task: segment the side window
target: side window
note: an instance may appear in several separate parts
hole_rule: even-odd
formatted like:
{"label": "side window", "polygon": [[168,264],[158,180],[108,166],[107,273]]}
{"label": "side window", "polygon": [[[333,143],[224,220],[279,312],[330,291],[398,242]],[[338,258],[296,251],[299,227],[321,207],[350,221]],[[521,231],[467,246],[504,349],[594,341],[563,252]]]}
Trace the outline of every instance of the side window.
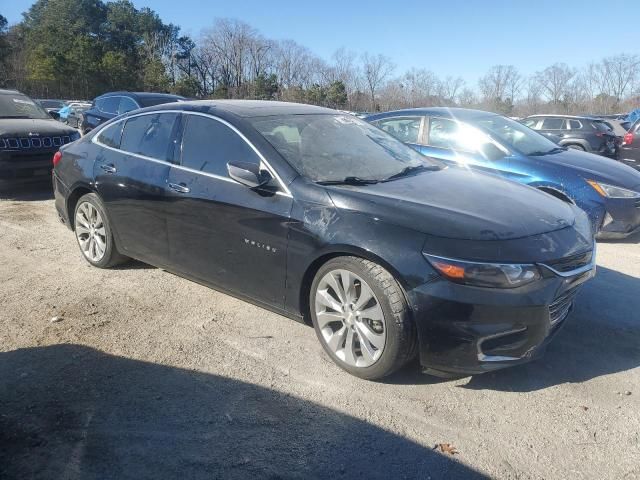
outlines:
{"label": "side window", "polygon": [[121,144],[121,149],[128,152],[138,154],[165,161],[171,161],[173,156],[174,144],[173,139],[175,134],[174,129],[178,115],[174,113],[157,114],[143,115],[130,118],[127,120],[123,130]]}
{"label": "side window", "polygon": [[536,126],[538,122],[538,118],[530,118],[532,119],[527,119],[522,122],[524,125],[530,128],[535,129]]}
{"label": "side window", "polygon": [[561,118],[544,118],[541,129],[552,130],[560,130],[565,129],[565,120]]}
{"label": "side window", "polygon": [[380,128],[404,143],[419,143],[419,136],[421,121],[421,117],[394,117],[380,120],[374,123]]}
{"label": "side window", "polygon": [[430,146],[447,149],[459,149],[460,146],[458,142],[459,134],[459,124],[453,121],[446,119],[432,117],[429,124],[429,139],[428,143]]}
{"label": "side window", "polygon": [[96,105],[101,112],[112,114],[117,114],[120,97],[106,97],[96,101]]}
{"label": "side window", "polygon": [[582,123],[577,120],[569,120],[569,125],[570,129],[574,130],[581,129],[582,127]]}
{"label": "side window", "polygon": [[198,115],[186,115],[186,123],[183,135],[182,146],[182,165],[191,169],[221,176],[228,176],[227,163],[231,161],[256,163],[260,164],[260,159],[251,147],[236,133],[221,122]]}
{"label": "side window", "polygon": [[131,98],[127,97],[120,97],[120,99],[117,113],[122,114],[139,108],[138,106]]}
{"label": "side window", "polygon": [[101,143],[107,146],[114,148],[119,148],[121,140],[122,134],[123,122],[118,122],[103,129],[98,135],[97,140]]}

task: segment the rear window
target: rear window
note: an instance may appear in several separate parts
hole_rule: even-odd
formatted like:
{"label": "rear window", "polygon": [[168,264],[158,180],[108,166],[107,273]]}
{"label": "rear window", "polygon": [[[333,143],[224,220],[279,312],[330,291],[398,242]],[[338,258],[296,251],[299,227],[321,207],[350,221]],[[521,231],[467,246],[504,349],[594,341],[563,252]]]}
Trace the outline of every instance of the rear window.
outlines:
{"label": "rear window", "polygon": [[153,106],[167,103],[176,102],[183,99],[182,97],[173,97],[160,96],[156,97],[143,97],[138,99],[138,101],[142,107],[149,107]]}
{"label": "rear window", "polygon": [[121,140],[123,126],[125,122],[118,122],[103,129],[98,135],[97,140],[104,145],[114,148],[119,148]]}
{"label": "rear window", "polygon": [[593,126],[598,130],[602,132],[609,132],[612,130],[611,129],[608,125],[603,122],[599,122],[595,121],[597,122],[592,122]]}
{"label": "rear window", "polygon": [[565,120],[561,118],[545,118],[543,121],[542,125],[542,129],[551,130],[560,130],[565,128]]}
{"label": "rear window", "polygon": [[179,114],[174,113],[163,113],[159,114],[143,115],[129,118],[126,122],[122,135],[121,145],[121,149],[127,152],[143,155],[148,157],[165,161],[170,161],[173,156],[173,145],[174,127]]}

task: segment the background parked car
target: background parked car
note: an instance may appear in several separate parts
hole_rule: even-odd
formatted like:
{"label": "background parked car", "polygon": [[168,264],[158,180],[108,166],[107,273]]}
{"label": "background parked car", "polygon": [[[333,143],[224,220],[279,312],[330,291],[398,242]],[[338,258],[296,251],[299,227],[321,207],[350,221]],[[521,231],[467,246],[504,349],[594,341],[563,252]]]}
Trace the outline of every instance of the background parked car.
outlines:
{"label": "background parked car", "polygon": [[65,106],[65,101],[58,99],[39,99],[35,101],[48,113],[54,118],[58,118],[57,114],[59,110]]}
{"label": "background parked car", "polygon": [[51,160],[53,155],[60,147],[73,141],[80,137],[77,131],[55,120],[37,103],[22,93],[12,90],[0,90],[0,184],[42,179],[50,179],[52,165]]}
{"label": "background parked car", "polygon": [[91,108],[91,103],[88,104],[71,104],[69,107],[70,109],[68,114],[64,120],[66,124],[80,130],[84,112]]}
{"label": "background parked car", "polygon": [[110,92],[95,98],[92,104],[92,107],[84,112],[80,127],[82,133],[85,134],[105,122],[118,115],[141,108],[179,101],[184,101],[186,98],[176,95],[158,93],[136,92]]}
{"label": "background parked car", "polygon": [[543,136],[520,123],[494,113],[456,108],[426,108],[387,112],[371,116],[367,120],[412,146],[425,155],[441,159],[449,164],[495,174],[535,187],[564,200],[576,204],[587,212],[600,238],[626,237],[640,228],[640,173],[620,162],[579,151],[560,147]]}
{"label": "background parked car", "polygon": [[620,151],[620,160],[638,170],[640,170],[640,118],[631,126],[629,130],[624,136]]}
{"label": "background parked car", "polygon": [[582,117],[555,115],[535,115],[524,118],[521,122],[528,127],[543,133],[550,133],[560,137],[560,145],[570,148],[598,154],[617,159],[619,144],[621,142],[606,124],[600,119],[589,117]]}

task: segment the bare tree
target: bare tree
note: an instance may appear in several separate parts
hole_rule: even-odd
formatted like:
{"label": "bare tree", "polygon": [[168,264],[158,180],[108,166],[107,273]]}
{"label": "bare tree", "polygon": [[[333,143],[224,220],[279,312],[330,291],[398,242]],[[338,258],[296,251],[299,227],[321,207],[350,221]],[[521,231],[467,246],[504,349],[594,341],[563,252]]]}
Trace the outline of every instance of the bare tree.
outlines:
{"label": "bare tree", "polygon": [[564,63],[557,63],[536,74],[537,80],[542,89],[542,92],[552,104],[556,108],[561,105],[566,105],[566,98],[569,92],[571,83],[577,72]]}
{"label": "bare tree", "polygon": [[480,78],[478,85],[484,103],[496,109],[501,110],[510,109],[520,92],[523,80],[517,69],[512,65],[494,65],[484,76]]}
{"label": "bare tree", "polygon": [[375,101],[377,92],[386,79],[391,75],[395,67],[389,58],[380,54],[376,55],[372,55],[368,53],[364,53],[362,56],[362,72],[365,84],[370,95],[371,109],[374,112],[376,108]]}

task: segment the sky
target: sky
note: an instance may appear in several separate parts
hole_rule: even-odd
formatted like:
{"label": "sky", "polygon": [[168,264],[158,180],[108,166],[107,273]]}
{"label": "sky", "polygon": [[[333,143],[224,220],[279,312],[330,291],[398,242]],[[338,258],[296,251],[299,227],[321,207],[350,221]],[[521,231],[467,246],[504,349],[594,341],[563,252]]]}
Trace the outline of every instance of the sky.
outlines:
{"label": "sky", "polygon": [[[271,1],[259,0],[132,0],[136,7],[148,6],[160,15],[164,22],[180,25],[184,32],[196,37],[218,17],[237,18],[258,29],[264,36],[275,39],[292,39],[307,47],[327,61],[340,46],[356,52],[380,53],[391,58],[396,66],[395,74],[400,74],[413,67],[431,70],[439,76],[461,76],[471,87],[494,64],[513,64],[524,74],[531,74],[557,62],[563,62],[575,67],[581,67],[607,56],[622,53],[640,53],[637,35],[640,16],[640,2],[631,0],[466,0],[404,0],[400,1],[324,0]],[[33,2],[28,0],[1,0],[0,11],[11,23],[16,23]]]}

